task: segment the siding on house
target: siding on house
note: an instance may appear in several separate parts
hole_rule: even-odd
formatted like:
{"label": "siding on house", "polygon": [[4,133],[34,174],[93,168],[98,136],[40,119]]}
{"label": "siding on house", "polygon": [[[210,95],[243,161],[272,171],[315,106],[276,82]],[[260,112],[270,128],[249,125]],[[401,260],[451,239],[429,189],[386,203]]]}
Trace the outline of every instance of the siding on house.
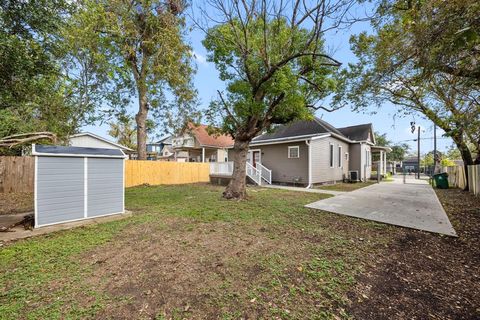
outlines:
{"label": "siding on house", "polygon": [[350,144],[350,171],[358,171],[359,177],[359,179],[361,179],[363,170],[362,161],[362,148],[360,143]]}
{"label": "siding on house", "polygon": [[228,158],[228,153],[227,149],[218,149],[217,152],[217,162],[224,162],[229,160],[225,158]]}
{"label": "siding on house", "polygon": [[[343,178],[347,176],[350,163],[345,158],[345,154],[350,152],[348,143],[333,137],[322,138],[311,142],[311,150],[312,154],[311,158],[312,164],[312,183],[319,183],[339,181],[343,180]],[[339,168],[338,149],[340,145],[342,148],[342,166]],[[330,165],[330,144],[333,144],[333,169]],[[352,157],[349,154],[349,159]]]}
{"label": "siding on house", "polygon": [[[308,147],[304,141],[298,142],[257,146],[250,146],[251,150],[261,149],[261,163],[269,169],[272,170],[272,181],[280,183],[294,183],[308,184]],[[299,146],[299,158],[288,158],[288,146]],[[229,159],[234,160],[230,153],[229,155]]]}
{"label": "siding on house", "polygon": [[[362,177],[364,181],[368,180],[371,176],[372,166],[372,159],[371,146],[367,144],[362,144],[363,152],[362,151],[363,162],[365,165],[364,170],[364,174]],[[366,151],[368,151],[369,155],[369,159],[366,158]]]}
{"label": "siding on house", "polygon": [[71,137],[69,141],[71,146],[78,147],[86,147],[97,148],[116,149],[120,149],[120,148],[116,146],[106,142],[87,135],[82,135],[84,136]]}
{"label": "siding on house", "polygon": [[[355,143],[350,146],[351,153],[350,158],[351,159],[350,166],[350,171],[359,171],[359,179],[363,180],[367,179],[371,176],[371,158],[372,158],[370,145],[363,143]],[[367,150],[370,154],[370,162],[367,164]]]}

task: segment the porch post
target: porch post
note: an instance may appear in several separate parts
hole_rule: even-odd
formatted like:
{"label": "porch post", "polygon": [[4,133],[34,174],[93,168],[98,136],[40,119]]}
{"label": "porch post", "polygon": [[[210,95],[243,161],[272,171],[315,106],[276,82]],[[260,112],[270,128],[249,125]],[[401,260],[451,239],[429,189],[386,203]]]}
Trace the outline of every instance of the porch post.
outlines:
{"label": "porch post", "polygon": [[387,153],[385,150],[384,155],[384,168],[385,172],[383,173],[387,174]]}
{"label": "porch post", "polygon": [[384,154],[382,150],[380,150],[380,154],[379,169],[381,175],[385,174],[384,173],[383,162],[384,164],[383,160],[383,156]]}
{"label": "porch post", "polygon": [[202,162],[205,162],[205,148],[202,148]]}

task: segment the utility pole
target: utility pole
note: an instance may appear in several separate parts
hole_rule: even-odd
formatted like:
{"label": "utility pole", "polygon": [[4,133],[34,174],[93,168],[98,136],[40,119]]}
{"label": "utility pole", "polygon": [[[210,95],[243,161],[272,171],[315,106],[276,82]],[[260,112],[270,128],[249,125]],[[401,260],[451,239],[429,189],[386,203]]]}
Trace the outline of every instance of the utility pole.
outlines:
{"label": "utility pole", "polygon": [[418,126],[418,131],[417,146],[418,154],[417,152],[418,169],[418,173],[417,178],[420,179],[420,126]]}
{"label": "utility pole", "polygon": [[436,129],[436,125],[434,124],[434,156],[434,167],[433,174],[436,174],[437,172],[437,163],[438,159],[437,152],[437,142]]}

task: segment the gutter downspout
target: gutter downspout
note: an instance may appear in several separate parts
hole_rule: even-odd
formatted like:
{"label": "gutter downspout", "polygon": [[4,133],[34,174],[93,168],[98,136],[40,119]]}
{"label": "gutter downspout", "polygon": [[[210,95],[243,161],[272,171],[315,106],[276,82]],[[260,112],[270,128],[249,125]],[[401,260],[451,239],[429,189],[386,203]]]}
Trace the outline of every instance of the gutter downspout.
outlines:
{"label": "gutter downspout", "polygon": [[308,147],[308,184],[306,188],[306,189],[310,189],[312,186],[312,180],[311,163],[311,140],[306,140],[305,142]]}

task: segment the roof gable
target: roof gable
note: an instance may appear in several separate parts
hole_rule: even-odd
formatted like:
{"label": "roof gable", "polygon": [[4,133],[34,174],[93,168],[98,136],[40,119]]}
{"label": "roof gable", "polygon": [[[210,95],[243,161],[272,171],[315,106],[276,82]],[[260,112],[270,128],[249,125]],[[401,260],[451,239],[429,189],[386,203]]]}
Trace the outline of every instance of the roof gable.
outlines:
{"label": "roof gable", "polygon": [[229,135],[210,135],[207,130],[208,126],[206,125],[196,125],[192,123],[189,123],[188,126],[189,133],[193,135],[201,146],[209,146],[221,148],[231,147],[234,143],[233,138]]}
{"label": "roof gable", "polygon": [[375,143],[373,132],[372,123],[367,123],[369,124],[364,124],[346,127],[341,128],[337,129],[345,136],[354,141],[370,141],[373,143]]}
{"label": "roof gable", "polygon": [[111,141],[107,139],[97,135],[90,132],[83,132],[81,133],[75,134],[70,136],[70,138],[82,137],[83,136],[88,136],[90,137],[101,141],[116,147],[122,149],[130,151],[135,151],[132,149],[117,143]]}

